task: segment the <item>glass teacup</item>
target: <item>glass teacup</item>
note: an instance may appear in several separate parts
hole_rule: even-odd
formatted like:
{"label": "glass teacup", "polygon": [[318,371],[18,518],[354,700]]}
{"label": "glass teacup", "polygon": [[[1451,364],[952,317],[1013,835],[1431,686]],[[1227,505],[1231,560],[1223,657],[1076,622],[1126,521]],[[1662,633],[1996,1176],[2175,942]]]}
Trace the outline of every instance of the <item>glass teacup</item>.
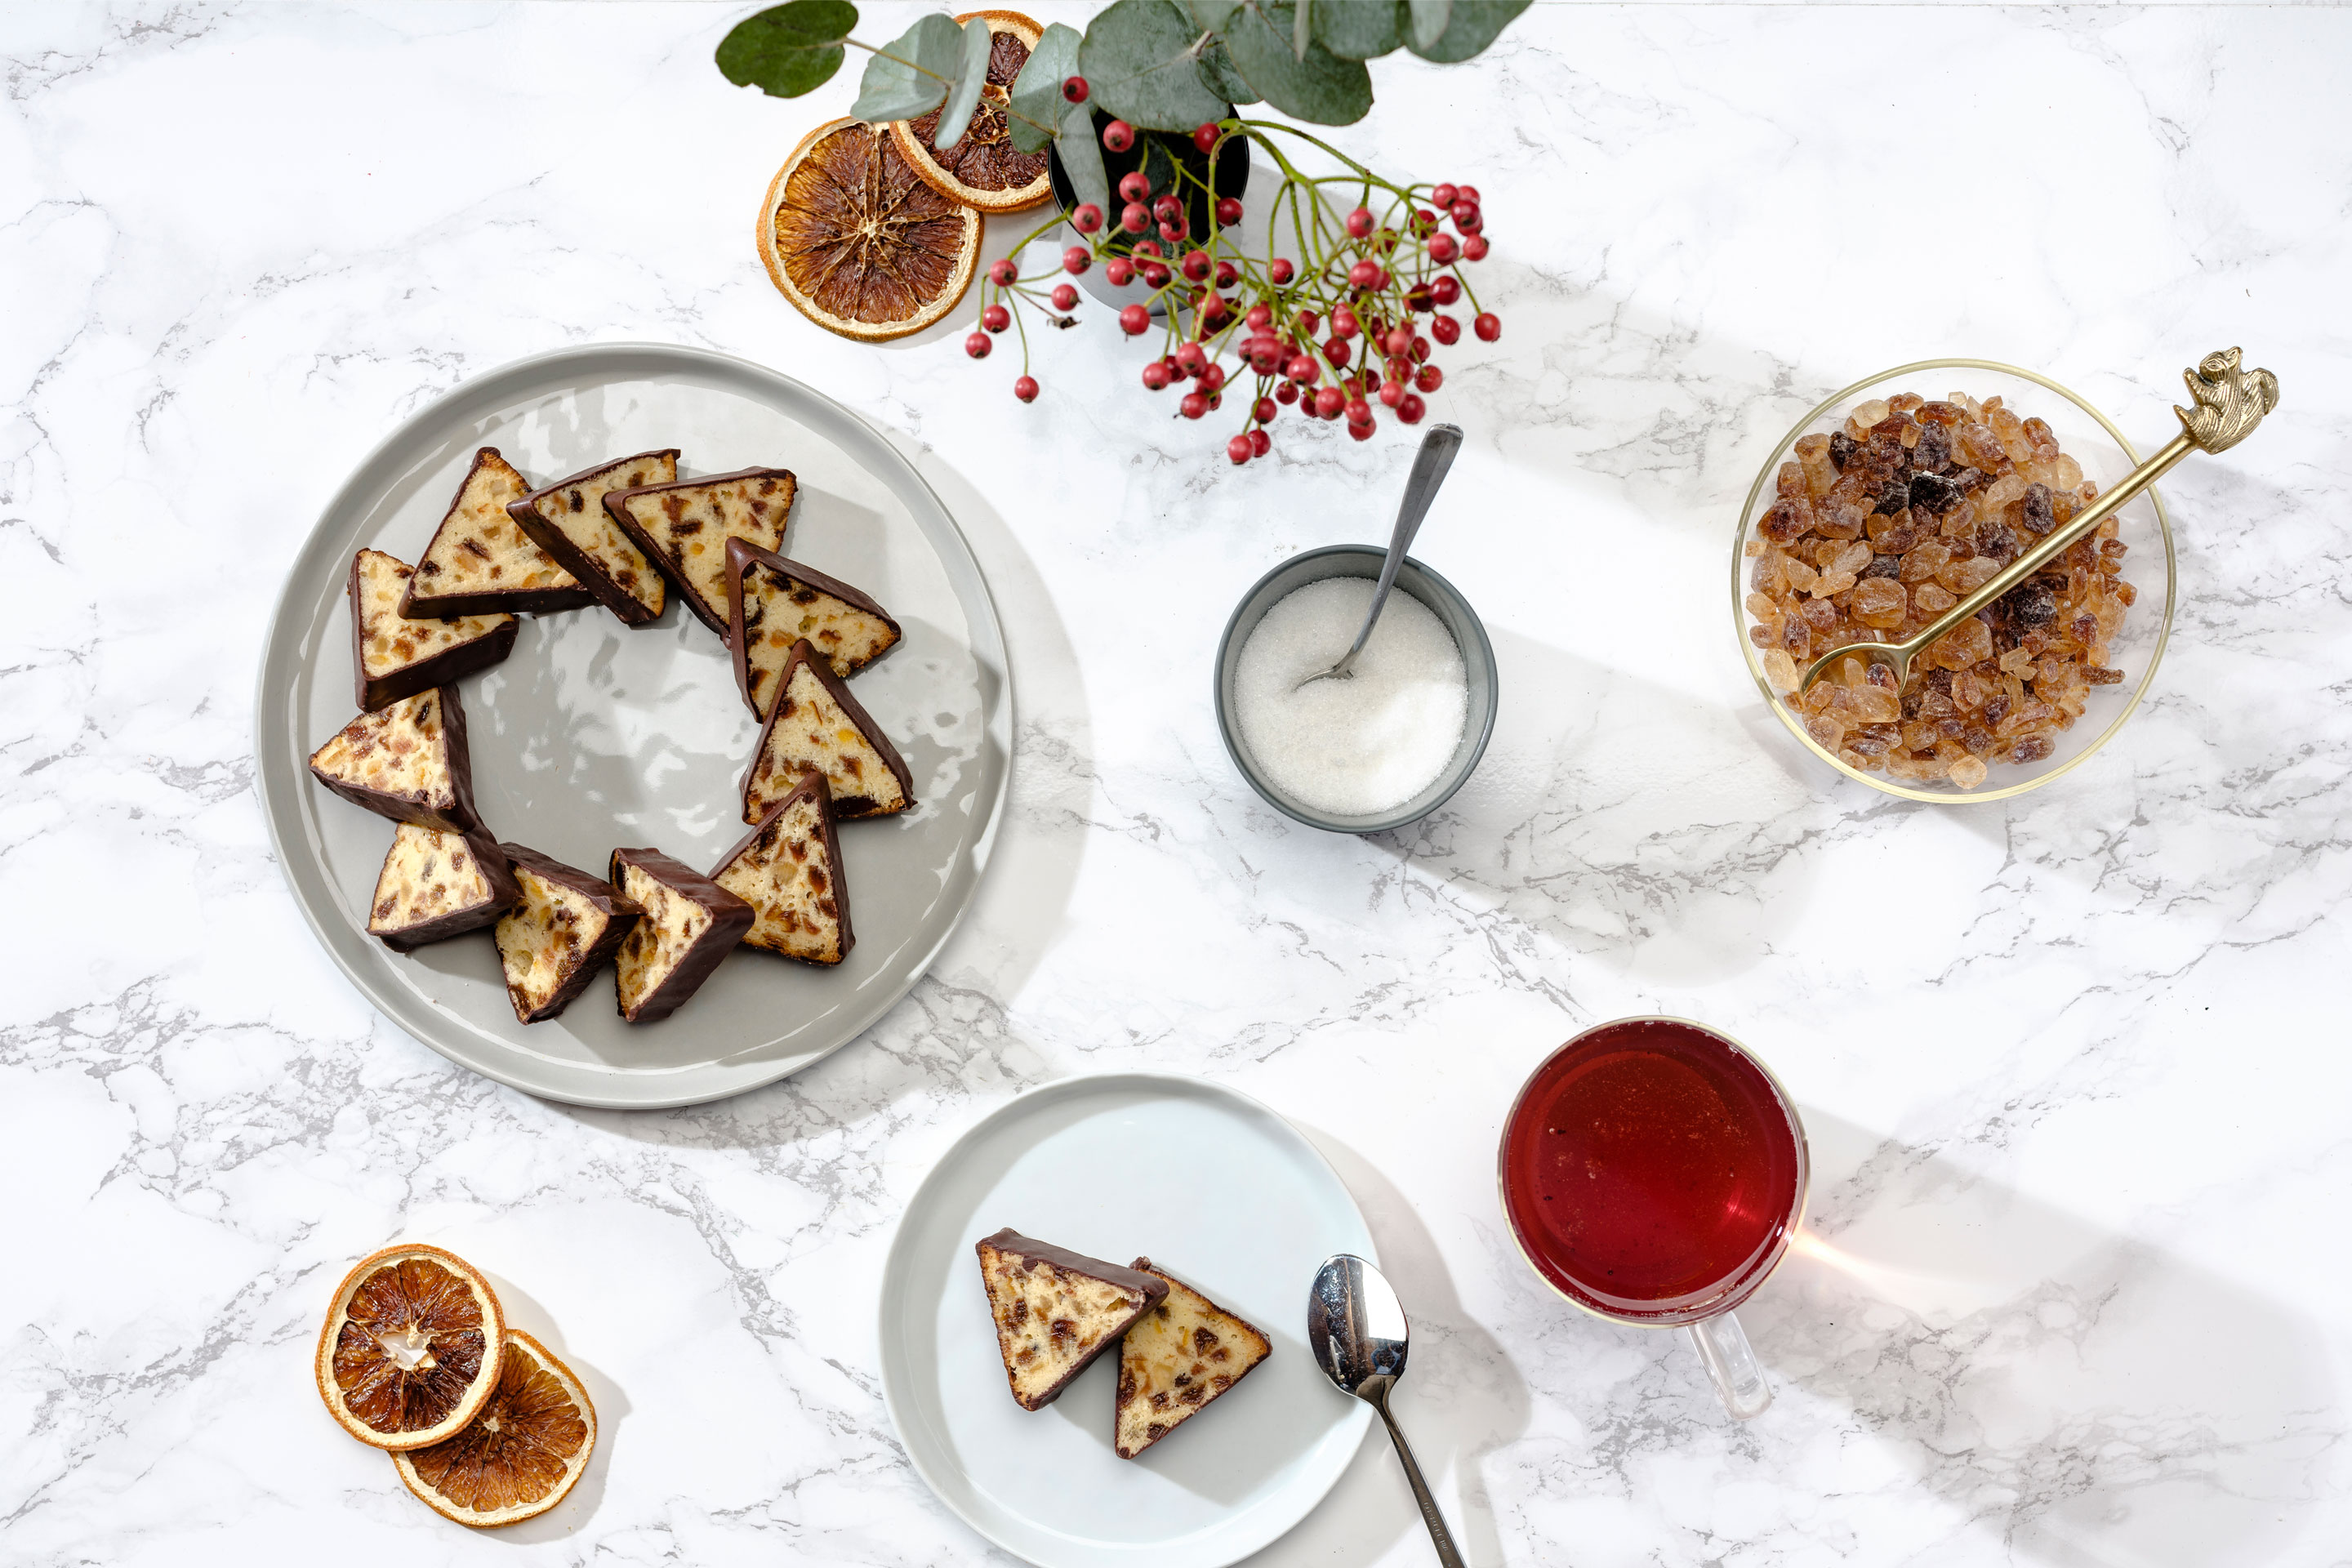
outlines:
{"label": "glass teacup", "polygon": [[1530,1076],[1507,1119],[1497,1163],[1503,1205],[1514,1237],[1533,1269],[1575,1306],[1620,1323],[1686,1329],[1727,1412],[1743,1420],[1763,1412],[1771,1392],[1733,1311],[1762,1284],[1784,1254],[1801,1217],[1810,1173],[1802,1121],[1780,1085],[1762,1064],[1729,1037],[1686,1020],[1654,1016],[1619,1020],[1585,1031],[1559,1048]]}

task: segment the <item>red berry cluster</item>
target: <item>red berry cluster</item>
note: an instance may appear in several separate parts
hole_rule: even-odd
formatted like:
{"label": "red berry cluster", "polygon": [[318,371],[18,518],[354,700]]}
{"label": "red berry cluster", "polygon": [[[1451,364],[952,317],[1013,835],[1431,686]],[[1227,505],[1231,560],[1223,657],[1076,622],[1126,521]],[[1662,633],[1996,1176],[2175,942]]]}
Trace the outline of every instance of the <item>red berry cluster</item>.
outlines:
{"label": "red berry cluster", "polygon": [[[1085,273],[1098,260],[1114,288],[1143,287],[1147,299],[1122,307],[1118,321],[1129,337],[1150,331],[1159,302],[1166,335],[1162,353],[1141,368],[1142,384],[1154,393],[1188,381],[1178,412],[1193,420],[1218,409],[1234,376],[1255,377],[1244,427],[1225,447],[1236,466],[1270,451],[1268,427],[1288,405],[1308,417],[1345,421],[1352,438],[1369,439],[1382,408],[1408,426],[1419,422],[1444,378],[1432,349],[1459,342],[1463,322],[1447,310],[1467,297],[1475,337],[1490,343],[1500,337],[1499,319],[1480,310],[1458,268],[1488,254],[1479,193],[1471,184],[1394,187],[1306,133],[1283,126],[1231,120],[1200,125],[1192,140],[1212,160],[1225,139],[1244,135],[1268,151],[1286,178],[1271,206],[1278,234],[1289,202],[1289,233],[1304,237],[1309,257],[1303,267],[1284,257],[1245,258],[1223,233],[1240,222],[1243,206],[1180,168],[1179,180],[1201,186],[1213,200],[1213,231],[1193,235],[1181,190],[1154,191],[1140,171],[1121,177],[1116,225],[1093,203],[1076,207],[1067,221],[1088,242],[1066,247],[1056,270],[1024,279],[1011,258],[992,263],[983,288],[980,326],[965,342],[971,357],[986,357],[993,335],[1017,320],[1006,301],[1036,303],[1046,278]],[[1300,136],[1349,163],[1353,174],[1318,178],[1297,174],[1265,132]],[[1360,204],[1335,224],[1318,193],[1327,184],[1358,187]],[[1118,153],[1134,146],[1135,129],[1116,120],[1102,131],[1103,145]],[[1076,289],[1062,281],[1049,294],[1052,309],[1066,318],[1079,301]],[[1013,385],[1021,401],[1034,401],[1039,386],[1024,367],[1024,373]],[[1062,90],[1073,104],[1088,98],[1085,79],[1072,76]],[[1237,363],[1230,374],[1221,357],[1230,351]]]}

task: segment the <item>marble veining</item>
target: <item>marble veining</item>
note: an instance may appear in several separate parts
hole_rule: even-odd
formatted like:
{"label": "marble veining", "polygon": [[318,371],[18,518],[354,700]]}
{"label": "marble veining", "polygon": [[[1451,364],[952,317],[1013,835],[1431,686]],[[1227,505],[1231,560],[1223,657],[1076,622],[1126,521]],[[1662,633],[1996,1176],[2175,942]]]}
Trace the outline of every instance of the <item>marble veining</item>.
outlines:
{"label": "marble veining", "polygon": [[[1322,837],[1265,808],[1223,756],[1208,698],[1214,637],[1247,584],[1298,548],[1383,537],[1412,444],[1298,427],[1247,470],[1147,393],[1103,313],[1037,347],[1038,404],[955,350],[964,321],[881,349],[826,338],[775,297],[748,244],[758,194],[804,128],[847,107],[848,79],[791,105],[728,89],[709,58],[740,5],[16,5],[0,16],[0,1152],[11,1258],[0,1302],[0,1557],[21,1563],[363,1561],[1001,1563],[912,1474],[880,1402],[872,1295],[898,1209],[961,1128],[1020,1089],[1069,1072],[1144,1066],[1200,1073],[1267,1100],[1318,1142],[1364,1205],[1418,1331],[1402,1408],[1474,1564],[2341,1564],[2352,1534],[2352,1276],[2341,1259],[2352,1072],[2338,1039],[2352,848],[2347,408],[2346,12],[2297,6],[1538,6],[1473,66],[1376,65],[1376,110],[1342,140],[1389,170],[1479,184],[1496,251],[1474,278],[1506,335],[1454,353],[1433,408],[1470,437],[1418,551],[1486,616],[1503,667],[1501,726],[1479,775],[1429,822],[1370,839]],[[971,533],[1008,628],[1018,703],[1013,804],[977,908],[928,979],[861,1042],[773,1089],[681,1112],[631,1116],[541,1104],[455,1068],[375,1016],[317,951],[270,859],[252,786],[253,672],[283,567],[334,488],[394,422],[470,374],[561,343],[633,338],[721,348],[818,384],[893,434]],[[1966,811],[1912,805],[1839,784],[1791,755],[1737,657],[1720,586],[1734,516],[1763,452],[1827,390],[1905,360],[1966,353],[2045,369],[2150,444],[2169,431],[2180,366],[2231,342],[2280,375],[2282,406],[2243,447],[2169,477],[2182,602],[2150,702],[2098,759],[2045,791]],[[1679,1341],[1579,1317],[1519,1264],[1493,1197],[1492,1151],[1511,1092],[1542,1053],[1588,1022],[1653,1009],[1703,1018],[1751,1044],[1803,1104],[1816,1166],[1807,1234],[1745,1315],[1779,1402],[1752,1426],[1727,1424]],[[518,1321],[570,1358],[600,1404],[604,1442],[572,1500],[499,1540],[436,1520],[317,1408],[307,1360],[325,1294],[351,1259],[396,1236],[437,1240],[488,1268]],[[1388,1454],[1373,1447],[1265,1563],[1421,1564],[1428,1551]],[[912,8],[874,4],[860,33],[893,36]]]}

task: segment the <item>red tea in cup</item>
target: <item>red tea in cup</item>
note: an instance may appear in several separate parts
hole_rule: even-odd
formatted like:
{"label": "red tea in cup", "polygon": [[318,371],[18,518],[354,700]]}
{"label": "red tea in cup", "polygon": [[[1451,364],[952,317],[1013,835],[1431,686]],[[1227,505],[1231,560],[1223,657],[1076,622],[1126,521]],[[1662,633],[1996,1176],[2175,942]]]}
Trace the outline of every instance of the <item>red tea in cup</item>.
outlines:
{"label": "red tea in cup", "polygon": [[1570,1041],[1535,1071],[1506,1121],[1500,1180],[1507,1215],[1531,1265],[1573,1301],[1612,1318],[1662,1323],[1688,1322],[1729,1310],[1761,1283],[1785,1248],[1801,1210],[1808,1165],[1796,1114],[1769,1074],[1729,1039],[1680,1020],[1640,1017],[1602,1026]]}

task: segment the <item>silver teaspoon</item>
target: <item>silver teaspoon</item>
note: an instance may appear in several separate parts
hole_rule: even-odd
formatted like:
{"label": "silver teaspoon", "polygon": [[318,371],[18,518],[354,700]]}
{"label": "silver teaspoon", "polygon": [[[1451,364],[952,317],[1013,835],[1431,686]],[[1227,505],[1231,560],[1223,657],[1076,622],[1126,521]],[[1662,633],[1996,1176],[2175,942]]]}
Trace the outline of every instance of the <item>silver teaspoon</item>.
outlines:
{"label": "silver teaspoon", "polygon": [[1393,1289],[1375,1267],[1355,1255],[1338,1254],[1325,1260],[1313,1283],[1307,1311],[1307,1337],[1320,1369],[1340,1391],[1370,1404],[1380,1415],[1395,1447],[1421,1513],[1433,1539],[1442,1568],[1464,1568],[1463,1562],[1404,1436],[1390,1409],[1389,1395],[1405,1369],[1410,1326]]}
{"label": "silver teaspoon", "polygon": [[1366,644],[1381,612],[1401,565],[1463,441],[1461,428],[1447,423],[1430,427],[1416,455],[1373,597],[1362,626],[1353,644],[1333,666],[1299,682],[1294,690],[1320,679],[1352,678],[1352,664]]}

